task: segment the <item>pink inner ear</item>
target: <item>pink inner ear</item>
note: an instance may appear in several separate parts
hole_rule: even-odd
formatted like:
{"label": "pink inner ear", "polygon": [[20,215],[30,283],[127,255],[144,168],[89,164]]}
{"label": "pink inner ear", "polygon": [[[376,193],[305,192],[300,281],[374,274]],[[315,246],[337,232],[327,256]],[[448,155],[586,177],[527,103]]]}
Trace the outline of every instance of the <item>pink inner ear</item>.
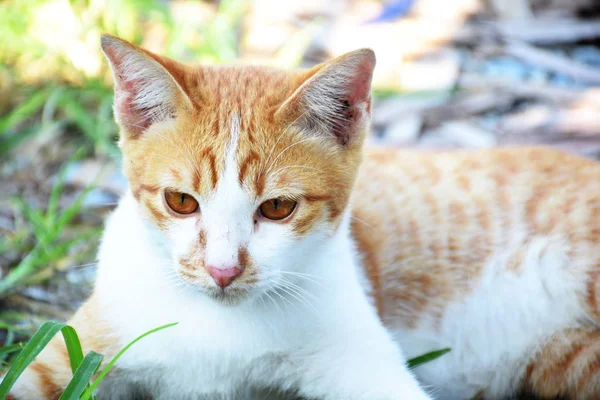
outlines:
{"label": "pink inner ear", "polygon": [[126,53],[120,47],[121,45],[108,44],[102,48],[110,61],[114,70],[114,80],[115,96],[114,109],[120,123],[131,133],[135,135],[140,134],[150,126],[152,121],[150,115],[144,110],[139,108],[135,103],[135,98],[138,96],[140,88],[147,84],[143,79],[131,80],[127,80],[123,68],[123,61]]}
{"label": "pink inner ear", "polygon": [[346,145],[352,138],[356,134],[355,129],[355,124],[360,114],[356,106],[361,103],[366,102],[365,110],[368,116],[370,113],[370,90],[372,73],[374,68],[374,59],[363,55],[353,67],[354,70],[352,76],[346,84],[344,90],[344,97],[337,100],[342,102],[342,106],[338,112],[338,118],[336,122],[331,128],[333,133],[342,145]]}
{"label": "pink inner ear", "polygon": [[370,97],[370,87],[372,72],[374,67],[374,63],[371,60],[364,58],[356,68],[356,72],[353,79],[348,88],[348,101],[351,106],[361,101],[366,100]]}
{"label": "pink inner ear", "polygon": [[119,119],[122,124],[126,125],[127,129],[132,133],[137,134],[141,133],[151,125],[151,118],[144,113],[144,111],[136,107],[134,100],[137,94],[136,90],[136,86],[142,84],[142,82],[131,81],[125,82],[120,79],[122,78],[116,78],[121,81],[115,84],[115,110],[118,114]]}

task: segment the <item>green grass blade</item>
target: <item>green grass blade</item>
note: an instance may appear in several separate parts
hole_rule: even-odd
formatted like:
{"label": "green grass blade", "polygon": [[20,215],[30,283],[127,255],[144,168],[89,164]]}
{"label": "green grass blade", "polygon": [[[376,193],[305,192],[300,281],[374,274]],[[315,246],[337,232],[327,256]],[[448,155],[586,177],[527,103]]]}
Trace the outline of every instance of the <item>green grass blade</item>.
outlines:
{"label": "green grass blade", "polygon": [[11,353],[22,350],[24,348],[25,344],[26,343],[18,343],[16,344],[8,345],[0,348],[0,355],[2,355]]}
{"label": "green grass blade", "polygon": [[94,189],[92,185],[88,186],[82,191],[78,195],[72,204],[67,207],[57,218],[55,222],[55,227],[59,230],[65,227],[76,215],[80,213],[82,207],[86,197],[90,191]]}
{"label": "green grass blade", "polygon": [[106,366],[94,381],[90,387],[85,391],[81,397],[81,400],[88,400],[92,396],[94,391],[99,385],[121,356],[130,348],[136,343],[147,336],[157,332],[164,329],[172,327],[179,323],[171,323],[156,328],[149,331],[139,336],[132,341],[121,350]]}
{"label": "green grass blade", "polygon": [[450,347],[434,351],[433,351],[417,357],[411,359],[407,361],[407,365],[409,369],[411,369],[423,364],[430,362],[438,358],[451,351]]}
{"label": "green grass blade", "polygon": [[41,128],[38,123],[31,127],[25,127],[19,130],[19,132],[14,134],[6,133],[3,135],[0,131],[0,156],[7,154],[13,149],[18,146],[33,135],[39,133]]}
{"label": "green grass blade", "polygon": [[16,332],[25,336],[27,336],[32,332],[29,332],[25,329],[20,328],[20,327],[13,324],[7,323],[3,321],[0,321],[0,329],[5,329],[7,330]]}
{"label": "green grass blade", "polygon": [[[28,253],[19,264],[18,266],[10,270],[10,272],[0,280],[0,298],[1,298],[16,287],[20,282],[32,273],[35,269],[36,263],[40,257],[42,246],[38,243],[31,252]],[[0,321],[0,328],[4,327]]]}
{"label": "green grass blade", "polygon": [[[53,243],[53,244],[50,250],[39,256],[34,264],[35,268],[34,272],[38,272],[40,270],[40,266],[52,264],[68,254],[70,249],[74,246],[83,241],[89,240],[98,237],[102,229],[91,229],[81,233],[77,237],[63,242]],[[22,284],[27,284],[27,281],[23,281]]]}
{"label": "green grass blade", "polygon": [[25,218],[31,227],[37,239],[41,242],[41,238],[45,236],[48,230],[45,220],[44,216],[40,210],[41,209],[35,209],[30,206],[21,198],[16,197],[12,199],[14,207],[18,209]]}
{"label": "green grass blade", "polygon": [[10,129],[14,128],[19,124],[31,117],[39,110],[40,110],[46,101],[51,90],[45,89],[47,90],[40,90],[35,92],[22,104],[13,110],[7,115],[1,118],[0,119],[0,136],[8,135]]}
{"label": "green grass blade", "polygon": [[86,388],[89,384],[92,377],[100,365],[103,359],[103,355],[90,351],[85,357],[75,372],[71,380],[58,400],[78,400]]}
{"label": "green grass blade", "polygon": [[46,223],[51,226],[56,220],[60,199],[65,187],[66,182],[65,177],[69,166],[75,161],[80,159],[84,154],[84,148],[79,148],[63,165],[59,171],[55,182],[53,186],[49,197],[46,215]]}
{"label": "green grass blade", "polygon": [[[7,330],[6,336],[4,344],[2,348],[0,348],[0,366],[4,363],[8,356],[8,355],[12,353],[13,352],[8,349],[12,344],[13,346],[14,338],[15,334],[14,331],[9,329],[10,330]],[[21,348],[24,347],[24,343],[17,343]]]}
{"label": "green grass blade", "polygon": [[53,321],[48,321],[42,325],[19,354],[16,358],[2,382],[0,384],[0,400],[7,396],[10,390],[16,381],[26,368],[52,339],[60,329],[61,329],[66,325]]}
{"label": "green grass blade", "polygon": [[68,352],[71,366],[73,373],[75,373],[84,358],[82,349],[81,344],[75,329],[70,326],[66,325],[61,330]]}

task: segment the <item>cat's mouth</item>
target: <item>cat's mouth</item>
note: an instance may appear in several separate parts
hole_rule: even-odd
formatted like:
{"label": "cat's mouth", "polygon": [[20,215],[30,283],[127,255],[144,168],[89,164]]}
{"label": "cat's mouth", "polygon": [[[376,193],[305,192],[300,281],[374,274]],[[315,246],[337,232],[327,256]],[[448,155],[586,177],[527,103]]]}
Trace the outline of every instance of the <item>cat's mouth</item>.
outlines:
{"label": "cat's mouth", "polygon": [[181,267],[178,271],[180,278],[187,284],[188,288],[194,291],[199,292],[211,298],[217,302],[226,305],[234,305],[238,304],[250,296],[253,288],[257,280],[252,271],[247,271],[239,277],[226,285],[220,285],[207,273],[203,273],[199,269],[194,270],[191,263],[185,260],[180,260]]}
{"label": "cat's mouth", "polygon": [[224,288],[206,288],[204,292],[211,297],[216,301],[222,304],[227,305],[237,305],[245,299],[249,297],[250,292],[249,288],[245,288],[236,286],[232,286]]}

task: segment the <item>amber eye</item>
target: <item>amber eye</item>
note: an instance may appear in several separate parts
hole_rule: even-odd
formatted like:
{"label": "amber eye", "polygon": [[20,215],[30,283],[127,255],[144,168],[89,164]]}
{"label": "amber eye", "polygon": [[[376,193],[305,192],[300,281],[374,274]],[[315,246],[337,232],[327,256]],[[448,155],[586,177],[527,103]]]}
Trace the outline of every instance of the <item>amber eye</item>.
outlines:
{"label": "amber eye", "polygon": [[260,214],[264,217],[271,220],[281,220],[289,216],[294,210],[297,204],[298,203],[292,200],[282,199],[275,198],[277,199],[271,199],[264,202],[260,205],[259,210]]}
{"label": "amber eye", "polygon": [[198,202],[190,195],[185,193],[173,191],[165,191],[165,199],[169,207],[175,212],[179,214],[190,214],[194,212],[198,209]]}

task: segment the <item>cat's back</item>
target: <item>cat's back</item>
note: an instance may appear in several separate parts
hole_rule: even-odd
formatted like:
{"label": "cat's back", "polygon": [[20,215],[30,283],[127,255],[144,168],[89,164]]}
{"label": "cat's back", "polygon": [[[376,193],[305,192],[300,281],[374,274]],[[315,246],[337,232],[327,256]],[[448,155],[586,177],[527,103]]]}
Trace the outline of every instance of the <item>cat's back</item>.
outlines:
{"label": "cat's back", "polygon": [[360,173],[354,195],[352,228],[370,283],[368,288],[384,324],[390,329],[409,358],[447,346],[453,350],[438,360],[417,368],[416,373],[423,382],[435,384],[445,399],[470,398],[483,393],[486,398],[500,398],[516,389],[535,350],[554,333],[572,327],[594,315],[600,315],[596,293],[600,293],[600,163],[544,148],[520,148],[436,153],[407,150],[369,150]]}
{"label": "cat's back", "polygon": [[[383,303],[401,302],[411,315],[425,307],[424,298],[441,298],[449,300],[476,278],[488,260],[502,252],[507,255],[506,267],[519,265],[519,249],[536,237],[548,237],[566,242],[573,256],[588,250],[600,241],[600,163],[547,148],[507,148],[448,152],[384,149],[368,149],[355,189],[353,230],[369,276],[378,298],[379,307],[383,309]],[[398,291],[399,281],[407,290]]]}

